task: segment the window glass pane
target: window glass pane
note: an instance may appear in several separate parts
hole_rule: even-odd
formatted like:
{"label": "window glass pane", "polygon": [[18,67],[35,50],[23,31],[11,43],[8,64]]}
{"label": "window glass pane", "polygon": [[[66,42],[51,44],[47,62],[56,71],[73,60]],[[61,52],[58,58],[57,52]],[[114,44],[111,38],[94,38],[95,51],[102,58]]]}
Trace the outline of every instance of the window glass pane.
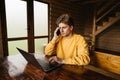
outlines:
{"label": "window glass pane", "polygon": [[41,38],[39,39],[35,39],[35,53],[44,53],[44,50],[45,46],[48,42],[48,38]]}
{"label": "window glass pane", "polygon": [[27,15],[26,10],[27,12],[26,7],[26,2],[21,0],[5,0],[6,7],[5,5],[6,9],[6,13],[7,25],[7,32],[8,38],[19,37],[26,37],[27,35]]}
{"label": "window glass pane", "polygon": [[35,1],[34,2],[34,24],[35,28],[34,31],[35,29],[34,33],[35,31],[35,36],[49,35],[48,34],[48,4]]}
{"label": "window glass pane", "polygon": [[26,51],[28,51],[27,40],[21,40],[17,41],[8,41],[8,45],[9,55],[19,54],[17,53],[19,53],[17,49],[15,48],[17,47],[22,49]]}

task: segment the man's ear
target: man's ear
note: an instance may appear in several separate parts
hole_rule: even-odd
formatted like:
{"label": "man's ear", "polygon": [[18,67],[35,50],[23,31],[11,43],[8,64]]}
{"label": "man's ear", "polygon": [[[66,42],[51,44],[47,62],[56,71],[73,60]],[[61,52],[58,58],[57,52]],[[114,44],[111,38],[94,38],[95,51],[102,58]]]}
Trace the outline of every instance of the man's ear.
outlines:
{"label": "man's ear", "polygon": [[69,26],[72,28],[70,28],[72,32],[73,29],[73,26]]}

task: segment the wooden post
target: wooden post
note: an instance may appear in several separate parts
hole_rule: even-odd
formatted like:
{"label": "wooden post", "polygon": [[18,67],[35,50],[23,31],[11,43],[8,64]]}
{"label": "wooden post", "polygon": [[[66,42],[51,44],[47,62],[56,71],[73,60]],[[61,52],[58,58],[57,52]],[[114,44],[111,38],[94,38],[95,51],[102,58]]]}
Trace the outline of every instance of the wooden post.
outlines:
{"label": "wooden post", "polygon": [[96,9],[94,9],[93,18],[93,23],[92,36],[92,51],[94,51],[95,43],[95,38],[96,26]]}

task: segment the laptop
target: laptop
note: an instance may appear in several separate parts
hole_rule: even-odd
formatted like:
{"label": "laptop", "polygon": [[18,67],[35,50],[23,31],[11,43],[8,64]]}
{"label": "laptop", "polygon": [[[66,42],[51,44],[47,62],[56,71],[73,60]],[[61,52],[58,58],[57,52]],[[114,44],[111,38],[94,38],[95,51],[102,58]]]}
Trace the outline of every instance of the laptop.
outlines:
{"label": "laptop", "polygon": [[41,69],[45,72],[48,72],[53,70],[61,66],[62,66],[62,64],[56,63],[53,64],[49,63],[48,59],[49,58],[45,57],[44,53],[42,57],[38,58],[37,59],[33,53],[29,53],[19,48],[16,49],[23,55],[23,57],[28,61],[26,62],[30,63],[36,67]]}

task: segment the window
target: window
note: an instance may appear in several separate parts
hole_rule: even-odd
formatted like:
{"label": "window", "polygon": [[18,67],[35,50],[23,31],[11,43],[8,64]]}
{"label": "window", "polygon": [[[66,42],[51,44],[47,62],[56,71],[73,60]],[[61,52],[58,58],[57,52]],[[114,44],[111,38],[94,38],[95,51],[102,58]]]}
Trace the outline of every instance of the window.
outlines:
{"label": "window", "polygon": [[[16,47],[19,47],[24,49],[27,50],[27,38],[23,40],[21,40],[21,38],[26,37],[27,37],[27,14],[26,16],[27,12],[26,7],[26,3],[25,1],[17,0],[5,0],[6,9],[6,13],[7,27],[8,44],[8,52],[11,56],[11,54],[15,54],[18,53],[16,49]],[[14,40],[9,40],[12,39]],[[13,4],[14,2],[14,6]]]}
{"label": "window", "polygon": [[[44,45],[48,43],[48,4],[46,3],[44,3],[36,1],[30,1],[14,0],[5,0],[6,14],[7,30],[8,52],[9,55],[15,54],[19,53],[16,48],[17,47],[18,47],[26,51],[30,50],[29,49],[29,48],[35,50],[34,52],[36,53],[40,53],[43,52],[44,48]],[[31,41],[29,40],[34,41],[34,45],[32,45],[28,42]],[[27,14],[32,14],[28,11],[33,11],[33,15],[31,16]],[[34,10],[29,10],[32,8],[26,8],[30,6],[34,7],[32,9]],[[30,21],[32,22],[29,22],[28,18],[29,19],[34,19]],[[34,38],[28,38],[32,36],[33,34]],[[35,25],[30,25],[30,23],[33,23]],[[31,26],[33,30],[29,29]],[[28,3],[33,3],[33,5],[32,5]],[[33,17],[35,18],[30,18]],[[32,35],[30,34],[33,33]],[[30,40],[33,39],[35,40]],[[14,6],[13,4],[14,2]]]}
{"label": "window", "polygon": [[[40,53],[43,52],[45,44],[48,42],[48,37],[47,39],[48,33],[48,4],[42,3],[35,1],[34,2],[34,29],[35,43],[35,51],[36,53]],[[41,36],[47,36],[43,38],[39,38],[41,37],[43,37]]]}

